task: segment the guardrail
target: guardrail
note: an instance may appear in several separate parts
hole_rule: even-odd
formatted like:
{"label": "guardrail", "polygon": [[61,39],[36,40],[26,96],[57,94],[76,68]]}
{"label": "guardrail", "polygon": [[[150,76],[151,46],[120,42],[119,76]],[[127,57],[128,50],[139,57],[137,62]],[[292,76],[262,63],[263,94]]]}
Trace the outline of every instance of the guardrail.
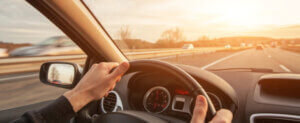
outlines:
{"label": "guardrail", "polygon": [[[150,58],[168,55],[175,55],[189,53],[197,53],[202,52],[200,53],[207,52],[213,52],[220,49],[225,49],[221,47],[217,47],[219,48],[205,48],[189,50],[184,49],[178,50],[170,50],[156,51],[152,51],[134,52],[126,52],[125,55],[133,59],[144,58]],[[88,57],[85,55],[65,55],[61,56],[43,56],[25,57],[18,57],[6,58],[0,59],[0,65],[13,64],[31,63],[36,62],[40,62],[58,60],[79,59],[82,59]],[[139,56],[143,56],[144,57],[141,57]]]}
{"label": "guardrail", "polygon": [[[26,57],[6,58],[4,58],[0,59],[0,75],[14,73],[22,72],[37,71],[42,63],[49,61],[58,61],[58,60],[62,61],[73,62],[81,64],[84,64],[85,58],[88,56],[84,55],[66,55],[64,56],[46,56]],[[218,51],[226,49],[222,47],[211,47],[209,48],[197,48],[192,50],[182,49],[176,49],[166,50],[158,51],[160,50],[150,51],[130,52],[125,52],[125,55],[130,59],[146,59],[157,58],[173,56],[178,60],[180,55],[187,54],[195,55],[196,54],[209,53]],[[230,48],[233,49],[242,49],[238,47],[234,48]]]}
{"label": "guardrail", "polygon": [[58,60],[75,59],[81,59],[86,58],[86,55],[66,55],[62,56],[43,56],[27,57],[18,57],[14,58],[16,57],[10,58],[0,59],[0,65],[15,64],[29,63],[38,62],[49,61]]}

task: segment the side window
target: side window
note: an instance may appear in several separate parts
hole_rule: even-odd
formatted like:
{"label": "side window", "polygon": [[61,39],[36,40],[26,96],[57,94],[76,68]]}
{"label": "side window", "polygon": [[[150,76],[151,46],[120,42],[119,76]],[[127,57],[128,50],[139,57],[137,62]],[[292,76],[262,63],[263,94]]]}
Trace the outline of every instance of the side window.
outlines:
{"label": "side window", "polygon": [[[9,109],[50,100],[54,99],[62,95],[67,90],[64,89],[47,85],[41,83],[39,79],[39,71],[41,64],[47,61],[72,61],[79,62],[78,64],[83,65],[85,59],[80,60],[64,59],[55,59],[60,55],[75,55],[82,56],[83,54],[82,50],[70,39],[50,21],[24,0],[2,0],[0,3],[0,101],[0,110]],[[56,46],[57,41],[62,39],[62,47]]]}

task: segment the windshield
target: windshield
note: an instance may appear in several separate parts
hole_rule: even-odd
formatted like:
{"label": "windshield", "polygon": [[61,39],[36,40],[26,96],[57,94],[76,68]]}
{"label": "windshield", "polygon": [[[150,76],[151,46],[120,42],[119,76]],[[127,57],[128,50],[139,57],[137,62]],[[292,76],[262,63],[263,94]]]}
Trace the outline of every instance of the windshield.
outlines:
{"label": "windshield", "polygon": [[185,64],[199,67],[203,69],[246,68],[260,68],[271,69],[276,72],[285,72],[300,73],[300,67],[297,63],[300,63],[300,22],[299,7],[300,1],[296,0],[276,0],[245,0],[241,1],[237,0],[228,0],[224,1],[212,0],[191,0],[187,1],[177,0],[133,0],[129,1],[117,0],[85,0],[84,2],[100,22],[114,41],[130,60],[135,59],[158,59],[174,63]]}

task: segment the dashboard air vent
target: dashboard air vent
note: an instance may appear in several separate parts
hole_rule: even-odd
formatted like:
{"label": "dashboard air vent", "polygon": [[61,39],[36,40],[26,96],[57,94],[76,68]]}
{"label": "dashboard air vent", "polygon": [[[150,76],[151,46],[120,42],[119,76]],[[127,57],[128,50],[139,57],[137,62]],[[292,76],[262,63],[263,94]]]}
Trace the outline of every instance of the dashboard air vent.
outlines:
{"label": "dashboard air vent", "polygon": [[114,93],[109,93],[109,95],[103,99],[103,107],[106,113],[107,112],[111,112],[116,108],[117,98],[116,94]]}

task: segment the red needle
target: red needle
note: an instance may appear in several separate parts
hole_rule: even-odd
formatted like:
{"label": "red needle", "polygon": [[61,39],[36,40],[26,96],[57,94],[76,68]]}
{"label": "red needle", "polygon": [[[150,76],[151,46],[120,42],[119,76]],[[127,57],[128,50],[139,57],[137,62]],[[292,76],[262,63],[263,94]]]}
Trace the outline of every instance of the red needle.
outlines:
{"label": "red needle", "polygon": [[155,98],[156,102],[158,99],[158,95],[159,91],[157,89],[156,94],[156,100]]}

